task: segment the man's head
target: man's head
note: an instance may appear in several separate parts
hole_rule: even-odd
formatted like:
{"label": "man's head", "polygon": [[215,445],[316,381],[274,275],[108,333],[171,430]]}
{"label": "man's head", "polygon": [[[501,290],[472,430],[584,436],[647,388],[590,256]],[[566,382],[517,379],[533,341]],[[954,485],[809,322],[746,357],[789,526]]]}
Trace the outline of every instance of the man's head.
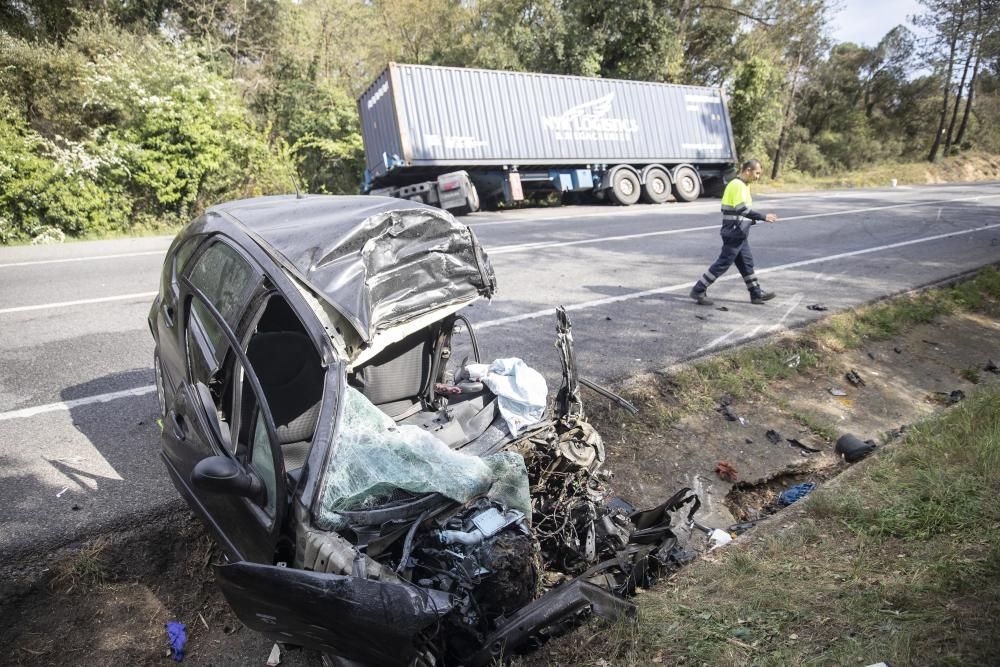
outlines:
{"label": "man's head", "polygon": [[740,174],[741,179],[748,183],[758,181],[762,173],[762,167],[760,161],[755,159],[750,159],[742,164]]}

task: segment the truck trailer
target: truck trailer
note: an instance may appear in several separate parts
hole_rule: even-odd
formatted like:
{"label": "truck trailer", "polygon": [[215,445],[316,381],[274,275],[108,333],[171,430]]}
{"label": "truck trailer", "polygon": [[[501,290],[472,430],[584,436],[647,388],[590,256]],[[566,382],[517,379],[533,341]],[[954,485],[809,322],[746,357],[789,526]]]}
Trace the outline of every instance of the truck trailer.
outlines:
{"label": "truck trailer", "polygon": [[534,193],[559,193],[606,200],[622,205],[666,202],[672,197],[686,202],[718,190],[734,170],[736,153],[726,99],[722,89],[635,81],[464,68],[391,63],[359,98],[359,113],[367,166],[361,192],[424,202],[462,214],[505,202],[516,202]]}

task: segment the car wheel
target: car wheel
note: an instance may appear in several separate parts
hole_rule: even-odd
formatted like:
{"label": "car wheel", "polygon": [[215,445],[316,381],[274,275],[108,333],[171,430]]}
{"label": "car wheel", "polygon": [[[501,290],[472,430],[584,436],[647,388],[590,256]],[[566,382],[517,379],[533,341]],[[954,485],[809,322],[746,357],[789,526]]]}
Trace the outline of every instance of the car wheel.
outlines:
{"label": "car wheel", "polygon": [[642,197],[643,201],[653,204],[660,204],[666,202],[670,196],[671,188],[669,177],[663,169],[657,168],[652,168],[647,171],[645,181],[642,187]]}
{"label": "car wheel", "polygon": [[678,168],[674,175],[674,185],[676,197],[681,200],[687,202],[696,200],[701,195],[701,182],[697,172],[692,168],[687,166]]}
{"label": "car wheel", "polygon": [[166,401],[161,363],[158,353],[154,352],[154,367],[155,385],[158,403],[160,418],[164,417],[166,413]]}
{"label": "car wheel", "polygon": [[638,201],[641,193],[641,189],[638,177],[631,170],[625,169],[620,169],[613,175],[610,191],[610,198],[616,203],[626,206],[634,204]]}

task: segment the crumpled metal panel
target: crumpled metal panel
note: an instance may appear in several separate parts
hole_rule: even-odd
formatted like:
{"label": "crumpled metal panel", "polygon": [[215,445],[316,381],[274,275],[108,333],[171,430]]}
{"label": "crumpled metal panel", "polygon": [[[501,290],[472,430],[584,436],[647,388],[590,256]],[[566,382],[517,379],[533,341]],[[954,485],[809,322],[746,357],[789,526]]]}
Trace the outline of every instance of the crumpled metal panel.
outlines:
{"label": "crumpled metal panel", "polygon": [[243,623],[277,641],[287,641],[291,637],[313,649],[329,652],[367,664],[390,665],[407,665],[416,652],[414,638],[450,611],[452,606],[449,596],[441,591],[421,589],[416,586],[244,562],[215,567],[216,578],[228,602]]}
{"label": "crumpled metal panel", "polygon": [[440,209],[398,199],[362,196],[309,196],[303,197],[269,197],[226,203],[211,209],[234,218],[277,261],[327,301],[351,323],[365,342],[370,341],[377,331],[454,303],[492,296],[496,288],[494,269],[471,229]]}

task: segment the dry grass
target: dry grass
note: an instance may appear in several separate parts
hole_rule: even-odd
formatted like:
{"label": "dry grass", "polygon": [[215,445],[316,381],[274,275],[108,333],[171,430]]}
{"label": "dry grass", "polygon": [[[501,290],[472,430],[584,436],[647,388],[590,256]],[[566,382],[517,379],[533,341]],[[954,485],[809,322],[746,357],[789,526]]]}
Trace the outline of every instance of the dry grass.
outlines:
{"label": "dry grass", "polygon": [[945,159],[933,164],[922,161],[910,163],[891,163],[878,165],[855,171],[822,176],[813,176],[796,172],[786,172],[778,181],[766,181],[755,187],[760,192],[769,192],[870,187],[889,187],[893,178],[900,185],[915,185],[958,182],[1000,180],[1000,156],[978,153],[971,153]]}

